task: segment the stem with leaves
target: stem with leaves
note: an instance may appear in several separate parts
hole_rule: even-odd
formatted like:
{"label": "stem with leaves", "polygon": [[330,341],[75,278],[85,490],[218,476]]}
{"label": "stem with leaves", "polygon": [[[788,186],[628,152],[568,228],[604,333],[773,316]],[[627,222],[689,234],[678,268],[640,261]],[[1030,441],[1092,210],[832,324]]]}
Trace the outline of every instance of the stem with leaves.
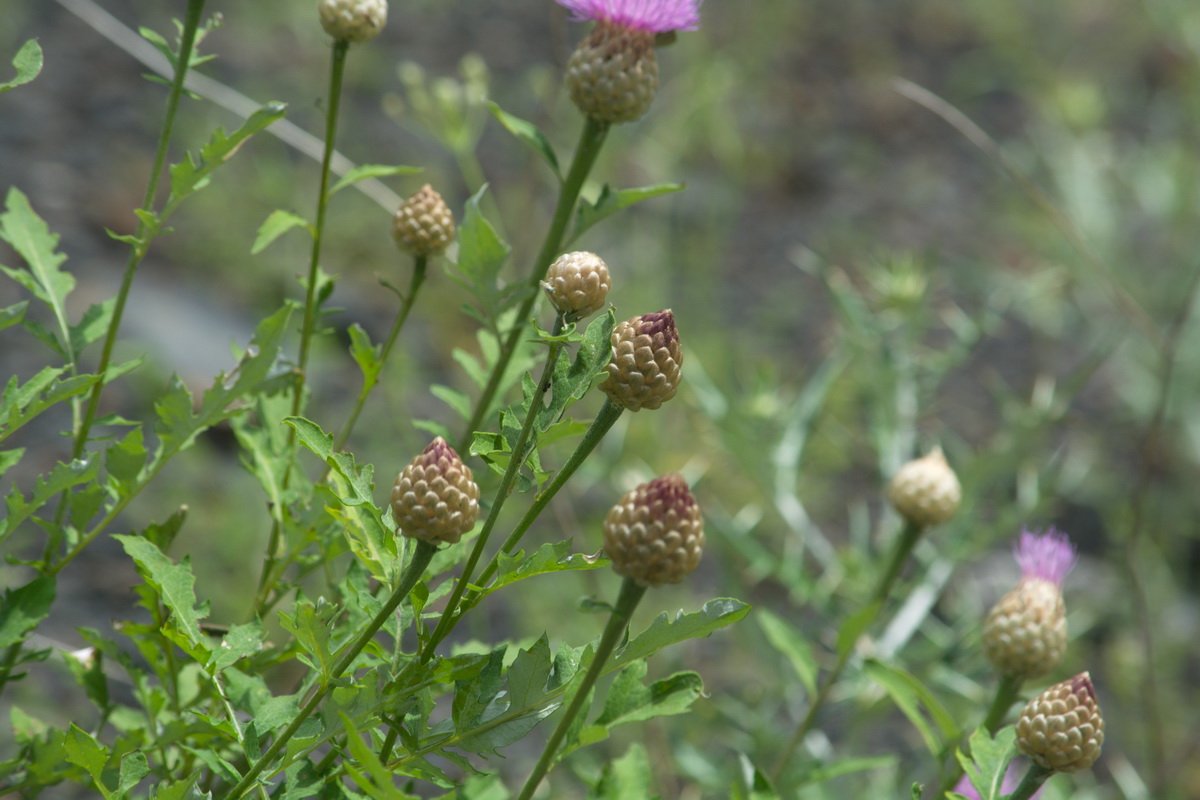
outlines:
{"label": "stem with leaves", "polygon": [[334,686],[336,682],[349,668],[361,652],[409,594],[428,566],[436,550],[436,544],[418,540],[402,576],[388,600],[367,626],[363,629],[350,646],[341,653],[331,670],[288,726],[275,740],[267,751],[259,758],[226,796],[228,800],[236,800],[245,794],[267,767],[271,765],[304,722],[312,715]]}
{"label": "stem with leaves", "polygon": [[[1002,726],[1008,711],[1019,698],[1024,679],[1018,676],[1002,675],[982,725],[993,736]],[[952,789],[964,773],[961,763],[956,760],[942,784],[942,794]],[[969,745],[963,748],[963,753],[970,755]]]}
{"label": "stem with leaves", "polygon": [[[875,619],[889,595],[904,565],[924,530],[923,526],[906,521],[885,570],[877,584],[871,598],[861,613],[866,618],[857,620],[857,629],[866,630]],[[844,669],[854,648],[854,641],[839,641],[837,659],[834,666],[825,676],[803,719],[783,750],[772,772],[772,779],[776,784],[795,750],[813,728],[817,717]]]}
{"label": "stem with leaves", "polygon": [[617,600],[588,670],[575,692],[569,705],[547,743],[538,762],[525,784],[517,800],[529,800],[552,765],[565,736],[575,718],[588,701],[597,678],[602,674],[605,664],[627,627],[631,617],[647,588],[630,578],[624,578]]}
{"label": "stem with leaves", "polygon": [[583,185],[604,143],[609,125],[589,118],[585,122],[571,165],[561,186],[553,217],[529,280],[531,289],[514,317],[517,321],[503,343],[496,363],[493,367],[482,393],[476,404],[457,449],[464,452],[468,449],[474,432],[478,429],[493,401],[512,357],[520,342],[525,327],[521,322],[529,317],[538,296],[537,287],[551,264],[558,255],[563,242],[566,230]]}

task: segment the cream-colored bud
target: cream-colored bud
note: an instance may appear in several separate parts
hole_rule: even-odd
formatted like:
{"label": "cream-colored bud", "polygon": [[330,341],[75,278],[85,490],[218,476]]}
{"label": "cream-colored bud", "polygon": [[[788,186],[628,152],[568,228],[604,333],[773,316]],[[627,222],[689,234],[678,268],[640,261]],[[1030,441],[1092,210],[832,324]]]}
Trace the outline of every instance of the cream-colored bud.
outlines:
{"label": "cream-colored bud", "polygon": [[1067,644],[1067,630],[1065,610],[1061,589],[1054,582],[1038,578],[1025,578],[989,611],[983,626],[983,647],[985,655],[1001,674],[1013,677],[1032,678],[1049,672],[1061,663]]}
{"label": "cream-colored bud", "polygon": [[642,586],[655,586],[665,583],[678,583],[696,568],[700,560],[705,539],[700,509],[682,477],[677,473],[671,473],[643,484],[624,495],[609,512],[604,523],[605,552],[617,573],[632,579]]}
{"label": "cream-colored bud", "polygon": [[682,352],[673,314],[669,309],[635,317],[617,324],[611,335],[612,358],[606,369],[608,376],[600,387],[614,402],[629,410],[637,411],[643,408],[656,409],[676,394],[681,378]]}
{"label": "cream-colored bud", "polygon": [[1050,687],[1028,703],[1021,713],[1016,724],[1016,743],[1019,750],[1043,767],[1063,772],[1074,772],[1090,767],[1099,756],[1104,738],[1104,723],[1089,673],[1084,672],[1068,680]]}
{"label": "cream-colored bud", "polygon": [[321,24],[325,31],[335,39],[358,43],[366,41],[378,35],[386,24],[387,16],[387,0],[320,0],[318,7]]}
{"label": "cream-colored bud", "polygon": [[429,542],[454,544],[475,525],[479,512],[479,490],[469,469],[444,439],[438,437],[396,477],[391,498],[393,516],[399,533],[407,537]]}
{"label": "cream-colored bud", "polygon": [[429,185],[425,186],[399,206],[393,218],[393,237],[400,248],[417,256],[428,256],[442,253],[453,240],[455,233],[454,216],[440,194]]}
{"label": "cream-colored bud", "polygon": [[932,452],[921,458],[910,461],[901,467],[889,484],[888,497],[896,511],[910,523],[924,527],[940,524],[951,518],[958,508],[961,498],[961,488],[957,477],[947,462],[940,448],[935,448]]}
{"label": "cream-colored bud", "polygon": [[568,322],[582,319],[603,308],[611,285],[610,275],[605,262],[596,254],[584,251],[565,253],[551,264],[541,285],[552,303]]}
{"label": "cream-colored bud", "polygon": [[658,74],[653,32],[625,27],[600,19],[589,36],[580,43],[567,64],[565,82],[573,102],[588,116],[601,122],[620,123],[636,120],[648,110],[658,89]]}

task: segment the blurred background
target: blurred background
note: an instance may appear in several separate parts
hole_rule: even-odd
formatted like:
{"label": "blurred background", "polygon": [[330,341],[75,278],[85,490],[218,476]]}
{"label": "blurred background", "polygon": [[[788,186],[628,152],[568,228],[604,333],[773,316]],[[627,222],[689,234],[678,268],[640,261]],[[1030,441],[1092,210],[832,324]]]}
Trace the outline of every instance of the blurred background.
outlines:
{"label": "blurred background", "polygon": [[[1065,590],[1072,644],[1053,682],[1090,669],[1107,722],[1105,753],[1095,770],[1051,781],[1049,798],[1200,798],[1200,412],[1200,324],[1194,316],[1200,261],[1200,7],[1187,1],[708,0],[701,28],[659,51],[661,91],[645,119],[613,129],[586,193],[679,180],[688,187],[600,223],[574,245],[600,253],[612,270],[618,319],[672,307],[686,352],[684,389],[668,407],[626,416],[532,534],[597,549],[600,517],[623,490],[664,471],[683,471],[705,509],[709,547],[696,579],[647,598],[645,616],[733,595],[790,622],[820,654],[831,650],[839,621],[863,603],[898,522],[882,501],[885,480],[909,457],[940,444],[964,484],[964,508],[922,542],[896,601],[862,647],[915,673],[968,729],[981,717],[995,680],[978,646],[981,616],[1020,577],[1009,550],[1021,527],[1064,529],[1082,552]],[[338,148],[354,162],[420,165],[422,174],[385,180],[402,197],[431,182],[456,212],[486,182],[484,210],[514,249],[507,279],[525,277],[551,212],[554,176],[489,114],[484,99],[542,127],[565,162],[581,124],[560,83],[563,65],[583,28],[549,0],[409,0],[393,3],[383,36],[350,52]],[[136,60],[68,8],[94,8],[77,0],[0,0],[0,63],[32,36],[45,50],[45,70],[33,85],[0,96],[0,187],[18,186],[61,239],[79,284],[73,313],[114,293],[127,253],[103,231],[132,232],[166,93]],[[172,371],[198,391],[235,361],[229,350],[286,297],[301,298],[308,240],[294,232],[252,257],[255,232],[274,208],[312,217],[319,165],[279,140],[259,135],[174,220],[175,233],[157,241],[133,291],[119,355],[148,354],[144,368],[106,390],[106,410],[144,420]],[[764,768],[804,711],[806,692],[753,613],[743,624],[662,654],[650,675],[696,667],[711,693],[686,720],[661,719],[572,758],[583,776],[636,739],[649,747],[663,798],[727,797],[747,752]],[[242,622],[269,523],[262,494],[239,463],[233,435],[216,429],[130,508],[118,533],[140,528],[187,503],[191,513],[172,555],[190,554],[214,623]],[[459,310],[466,298],[436,264],[397,353],[350,446],[386,483],[429,439],[413,419],[462,424],[429,390],[431,383],[472,390],[452,351],[477,352],[476,323]],[[208,3],[225,23],[205,40],[203,73],[259,102],[286,101],[289,120],[314,135],[322,130],[330,47],[310,2]],[[390,209],[359,192],[341,192],[331,205],[323,268],[336,276],[334,335],[319,349],[312,418],[333,430],[349,412],[361,381],[343,331],[354,321],[382,340],[397,306],[378,280],[405,285],[410,265],[390,241]],[[804,757],[828,765],[869,759],[826,781],[816,766],[796,797],[905,796],[912,781],[937,782],[918,734],[879,688],[851,669]],[[101,543],[64,574],[46,636],[74,648],[78,624],[104,629],[132,614],[134,569],[115,544]],[[505,592],[468,634],[527,642],[544,630],[580,644],[579,622],[561,604],[616,591],[611,574],[582,573]],[[71,718],[70,680],[31,679],[5,697],[61,725]],[[183,104],[172,161],[239,116],[201,99]],[[184,3],[103,0],[98,4],[120,24],[172,34]],[[22,432],[30,472],[67,456],[63,417]],[[0,374],[27,377],[47,359],[41,344],[10,330],[0,351]],[[525,741],[496,769],[519,776],[538,750]],[[586,420],[601,402],[591,396],[571,412]],[[545,453],[542,463],[561,464],[572,442]],[[2,283],[0,304],[23,298],[16,284]]]}

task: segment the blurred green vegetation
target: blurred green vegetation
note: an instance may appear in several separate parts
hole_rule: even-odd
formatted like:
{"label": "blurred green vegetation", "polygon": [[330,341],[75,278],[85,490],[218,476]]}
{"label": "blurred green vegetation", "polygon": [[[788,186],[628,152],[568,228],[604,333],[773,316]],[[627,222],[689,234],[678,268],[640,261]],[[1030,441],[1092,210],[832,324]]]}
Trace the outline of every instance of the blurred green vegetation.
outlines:
{"label": "blurred green vegetation", "polygon": [[[627,415],[532,535],[574,535],[581,551],[599,547],[599,519],[618,493],[660,472],[682,470],[705,508],[710,545],[700,572],[687,586],[653,594],[642,614],[735,595],[792,623],[821,654],[832,648],[839,621],[863,602],[897,522],[881,501],[885,478],[920,449],[940,442],[965,485],[960,515],[922,543],[899,598],[864,648],[917,674],[968,728],[981,716],[994,680],[978,649],[978,620],[1018,575],[1006,552],[1021,526],[1063,528],[1083,551],[1065,591],[1073,642],[1055,680],[1090,669],[1107,721],[1105,753],[1094,772],[1052,780],[1049,798],[1186,798],[1200,796],[1199,652],[1200,478],[1200,327],[1194,318],[1200,236],[1200,7],[1182,0],[1032,2],[827,0],[709,1],[702,28],[660,52],[661,92],[645,120],[615,129],[594,175],[621,187],[682,180],[689,187],[607,221],[576,243],[608,261],[619,318],[671,306],[685,343],[685,389],[664,411]],[[385,35],[352,53],[339,147],[354,161],[421,165],[424,173],[388,182],[402,196],[430,181],[457,209],[485,181],[498,226],[515,247],[508,278],[523,276],[542,236],[553,179],[480,105],[484,97],[546,129],[564,158],[580,124],[557,79],[577,30],[550,1],[493,2],[394,2]],[[183,212],[150,266],[178,292],[250,321],[299,291],[307,245],[298,234],[250,257],[256,229],[275,207],[310,216],[317,165],[263,136],[239,166]],[[710,641],[687,644],[651,666],[652,673],[688,665],[701,670],[711,697],[686,720],[655,721],[644,733],[664,798],[722,797],[740,769],[736,752],[756,753],[765,767],[802,712],[807,694],[753,617]],[[262,498],[221,439],[212,437],[127,514],[135,529],[187,502],[191,516],[176,546],[193,557],[200,587],[212,580],[213,621],[239,621],[258,571],[244,554],[260,550],[269,524]],[[432,382],[468,388],[450,353],[477,346],[455,286],[436,271],[351,448],[385,480],[425,443],[414,417],[458,423],[427,391]],[[286,100],[292,122],[320,130],[327,45],[308,3],[226,4],[225,26],[205,43],[219,57],[205,71],[258,100]],[[936,782],[918,736],[875,684],[851,669],[805,758],[899,756],[888,764],[798,790],[797,797],[900,796],[911,781]],[[376,280],[403,283],[408,267],[389,241],[389,211],[348,191],[331,205],[324,269],[338,276],[336,329],[357,321],[381,339],[396,303]],[[477,634],[579,639],[583,622],[561,610],[582,595],[611,595],[610,577],[584,572],[581,586],[549,581],[513,594]],[[93,168],[117,205],[137,196],[160,92],[145,83],[123,85],[142,128],[125,130],[125,148],[99,151]],[[55,41],[99,47],[77,20],[46,0],[7,0],[0,50],[42,34],[49,80],[89,81],[87,74],[55,75]],[[343,342],[329,341],[317,353],[315,404],[327,429],[346,417],[359,383]],[[195,146],[230,113],[200,101],[184,107],[179,146]],[[134,1],[111,4],[127,24],[168,29],[169,7]],[[130,403],[178,366],[161,362],[134,379]],[[624,742],[576,755],[567,765],[586,775]],[[932,110],[896,89],[901,78],[942,98]],[[525,754],[500,770],[523,775]]]}

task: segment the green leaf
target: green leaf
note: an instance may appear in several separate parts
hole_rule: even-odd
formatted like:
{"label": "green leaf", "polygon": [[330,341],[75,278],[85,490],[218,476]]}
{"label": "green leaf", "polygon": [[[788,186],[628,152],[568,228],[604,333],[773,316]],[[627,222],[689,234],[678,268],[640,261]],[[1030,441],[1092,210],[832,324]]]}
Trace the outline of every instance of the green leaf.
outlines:
{"label": "green leaf", "polygon": [[114,296],[101,303],[90,306],[81,318],[79,322],[69,328],[69,335],[72,351],[76,353],[80,353],[93,343],[105,336],[111,322],[116,299]]}
{"label": "green leaf", "polygon": [[318,598],[317,604],[304,600],[296,603],[291,614],[280,612],[280,622],[285,629],[292,633],[303,648],[314,659],[309,661],[310,665],[320,670],[323,679],[327,679],[331,676],[334,659],[330,649],[332,622],[338,611],[337,607],[329,603],[323,598]]}
{"label": "green leaf", "polygon": [[395,787],[394,775],[379,759],[377,755],[365,742],[349,716],[343,712],[339,712],[346,735],[346,745],[352,758],[344,759],[341,763],[345,766],[347,774],[372,800],[418,800],[416,796],[401,791]]}
{"label": "green leaf", "polygon": [[144,778],[149,774],[149,767],[145,755],[139,751],[133,751],[124,754],[120,761],[117,796],[124,796]]}
{"label": "green leaf", "polygon": [[438,384],[430,386],[430,393],[447,404],[453,410],[464,419],[469,419],[473,410],[470,398],[465,394],[450,387]]}
{"label": "green leaf", "polygon": [[50,500],[65,490],[76,485],[93,481],[99,472],[100,458],[92,457],[87,460],[76,460],[66,464],[60,463],[47,475],[36,478],[33,496],[27,500],[17,487],[13,486],[6,499],[7,518],[0,520],[0,541]]}
{"label": "green leaf", "polygon": [[733,598],[717,598],[707,602],[700,611],[687,614],[679,611],[674,620],[670,620],[665,612],[659,615],[645,631],[631,641],[611,659],[606,668],[607,673],[640,659],[645,658],[672,644],[689,639],[706,637],[716,630],[742,619],[749,613],[751,606]]}
{"label": "green leaf", "polygon": [[114,535],[137,566],[139,573],[172,615],[169,625],[179,632],[192,647],[190,652],[207,653],[209,644],[199,626],[199,621],[207,615],[207,608],[197,608],[194,587],[195,579],[190,567],[190,560],[186,557],[178,565],[165,555],[152,543],[141,537],[126,535]]}
{"label": "green leaf", "polygon": [[613,191],[606,183],[595,202],[582,201],[578,209],[575,224],[568,243],[576,240],[587,230],[603,219],[623,209],[648,199],[662,195],[679,191],[685,188],[684,184],[672,183],[663,183],[645,187]]}
{"label": "green leaf", "polygon": [[0,649],[23,642],[26,638],[49,613],[56,594],[55,578],[51,576],[41,576],[20,587],[5,591],[0,600]]}
{"label": "green leaf", "polygon": [[77,375],[58,380],[67,369],[47,367],[41,370],[22,385],[18,385],[16,376],[11,377],[0,395],[0,440],[6,438],[47,409],[69,398],[86,392],[99,378],[94,375]]}
{"label": "green leaf", "polygon": [[455,730],[461,733],[469,731],[485,720],[485,715],[493,705],[503,687],[502,668],[507,645],[501,645],[490,653],[482,669],[468,679],[457,681],[452,706],[452,717]]}
{"label": "green leaf", "polygon": [[18,448],[14,449],[0,451],[0,477],[2,477],[7,471],[20,462],[26,450],[25,448]]}
{"label": "green leaf", "polygon": [[251,250],[251,255],[257,255],[282,235],[293,228],[300,227],[307,229],[311,237],[315,235],[315,230],[303,217],[281,209],[273,211],[259,228]]}
{"label": "green leaf", "polygon": [[[0,215],[0,239],[7,242],[25,261],[29,271],[28,279],[23,278],[24,273],[6,269],[7,273],[23,284],[36,297],[52,309],[60,332],[65,337],[69,328],[64,301],[75,286],[75,277],[59,268],[67,258],[56,250],[59,239],[33,210],[26,196],[13,186],[6,197],[6,211]],[[67,351],[68,360],[74,363],[74,352]]]}
{"label": "green leaf", "polygon": [[12,62],[17,72],[16,77],[9,81],[0,84],[0,93],[7,91],[30,82],[39,74],[43,66],[43,53],[37,41],[30,38],[18,51]]}
{"label": "green leaf", "polygon": [[843,624],[839,631],[836,644],[836,649],[839,657],[846,656],[855,645],[860,637],[867,629],[878,613],[881,604],[876,601],[866,605],[850,616]]}
{"label": "green leaf", "polygon": [[331,196],[339,191],[363,180],[403,174],[412,174],[421,172],[423,168],[400,165],[389,165],[367,164],[354,167],[341,177],[329,191],[327,195]]}
{"label": "green leaf", "polygon": [[509,245],[501,239],[479,208],[483,193],[488,187],[484,186],[467,202],[463,221],[458,231],[458,246],[457,261],[449,275],[474,297],[485,320],[496,321],[504,305],[504,295],[498,283],[499,272],[506,262],[511,249]]}
{"label": "green leaf", "polygon": [[561,352],[552,374],[551,399],[538,417],[538,431],[544,431],[560,419],[568,406],[585,396],[599,380],[611,358],[611,334],[615,324],[615,314],[612,308],[605,315],[598,317],[589,324],[580,342],[575,358],[569,362],[565,349]]}
{"label": "green leaf", "polygon": [[510,133],[544,159],[551,168],[558,179],[562,180],[559,164],[553,149],[545,135],[533,124],[508,113],[501,109],[495,102],[487,101],[488,107],[496,118]]}
{"label": "green leaf", "polygon": [[969,738],[970,757],[959,750],[956,755],[981,800],[999,800],[1003,797],[1002,787],[1008,766],[1015,754],[1015,727],[1008,726],[998,731],[994,739],[990,736],[985,728],[979,728]]}
{"label": "green leaf", "polygon": [[751,760],[745,754],[739,754],[740,769],[741,773],[740,780],[736,781],[731,788],[731,800],[779,800],[779,795],[775,790],[768,776],[755,766]]}
{"label": "green leaf", "polygon": [[653,776],[645,749],[640,743],[633,743],[622,757],[605,764],[599,780],[588,795],[589,800],[627,800],[634,798],[653,800],[659,796],[652,793]]}
{"label": "green leaf", "polygon": [[[647,672],[646,660],[642,659],[634,662],[624,668],[611,685],[602,712],[590,728],[603,730],[606,737],[608,731],[620,724],[643,721],[651,718],[685,713],[694,701],[703,694],[703,681],[697,673],[689,671],[680,672],[646,686],[644,682]],[[594,740],[601,737],[585,733],[583,738]]]}
{"label": "green leaf", "polygon": [[816,680],[818,669],[811,646],[793,626],[767,609],[760,609],[755,617],[771,645],[787,659],[810,696],[816,693]]}
{"label": "green leaf", "polygon": [[349,326],[348,333],[351,341],[350,352],[355,361],[363,372],[364,380],[364,392],[375,386],[384,364],[380,359],[382,347],[378,345],[372,345],[368,334],[357,322]]}
{"label": "green leaf", "polygon": [[112,487],[119,494],[128,494],[132,491],[140,476],[147,459],[147,452],[144,446],[142,428],[132,429],[119,443],[110,446],[106,451],[105,464]]}
{"label": "green leaf", "polygon": [[97,789],[107,798],[113,798],[112,793],[103,785],[102,774],[108,759],[108,749],[99,743],[89,734],[72,722],[64,741],[64,748],[67,760],[85,769],[92,778]]}
{"label": "green leaf", "polygon": [[[940,758],[951,743],[958,740],[960,733],[954,720],[937,699],[915,676],[898,667],[888,665],[870,658],[864,665],[865,674],[887,691],[889,695],[918,731],[930,752],[936,758]],[[923,713],[922,708],[931,717],[936,727],[931,726]]]}
{"label": "green leaf", "polygon": [[249,623],[233,626],[214,651],[206,667],[210,674],[221,672],[241,659],[255,654],[262,650],[264,637],[261,621],[256,619]]}
{"label": "green leaf", "polygon": [[18,324],[23,320],[28,309],[30,301],[25,300],[4,308],[0,308],[0,331],[13,325]]}
{"label": "green leaf", "polygon": [[527,558],[523,549],[513,554],[500,553],[498,560],[498,570],[496,580],[480,592],[479,599],[515,582],[540,575],[559,572],[596,569],[608,565],[608,560],[598,555],[589,555],[571,552],[572,540],[568,539],[563,541],[542,544]]}

